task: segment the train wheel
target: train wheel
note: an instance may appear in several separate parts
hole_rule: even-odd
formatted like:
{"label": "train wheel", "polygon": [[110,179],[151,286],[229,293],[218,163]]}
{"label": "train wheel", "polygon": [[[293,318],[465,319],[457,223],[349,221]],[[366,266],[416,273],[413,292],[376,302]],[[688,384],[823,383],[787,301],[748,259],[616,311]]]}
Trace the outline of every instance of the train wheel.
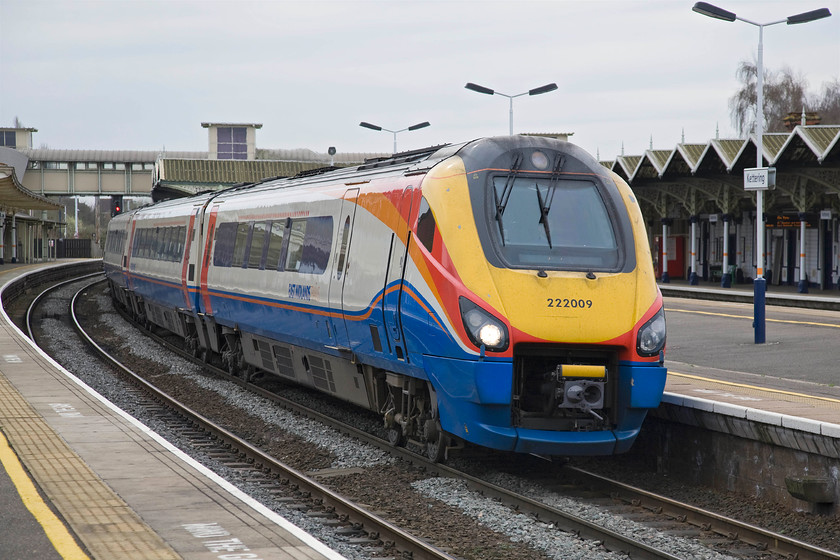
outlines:
{"label": "train wheel", "polygon": [[198,358],[201,351],[197,336],[188,336],[185,340],[184,345],[185,351],[193,357]]}
{"label": "train wheel", "polygon": [[398,424],[393,424],[395,425],[387,430],[387,437],[389,444],[395,447],[399,447],[404,446],[405,442],[405,438],[404,433],[402,427]]}
{"label": "train wheel", "polygon": [[437,464],[445,459],[448,440],[437,419],[431,419],[426,421],[424,428],[424,434],[426,438],[426,454],[429,459]]}

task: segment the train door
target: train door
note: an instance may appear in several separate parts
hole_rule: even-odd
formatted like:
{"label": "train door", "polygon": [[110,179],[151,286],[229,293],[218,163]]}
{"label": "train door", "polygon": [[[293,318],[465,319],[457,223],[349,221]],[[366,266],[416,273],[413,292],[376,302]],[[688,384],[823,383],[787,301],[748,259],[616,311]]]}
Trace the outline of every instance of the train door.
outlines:
{"label": "train door", "polygon": [[382,301],[383,311],[388,340],[393,355],[400,360],[406,360],[407,356],[400,318],[400,306],[406,262],[408,242],[410,233],[409,222],[414,192],[413,187],[408,187],[403,191],[398,210],[401,217],[397,229],[391,236],[391,248]]}
{"label": "train door", "polygon": [[834,287],[832,279],[834,246],[833,245],[833,234],[830,220],[820,220],[820,229],[822,236],[822,243],[821,247],[822,255],[822,264],[821,269],[822,273],[820,289],[830,289]]}
{"label": "train door", "polygon": [[185,310],[192,312],[197,306],[194,299],[197,295],[196,285],[197,273],[196,263],[200,263],[200,237],[197,230],[202,226],[199,219],[201,208],[200,206],[196,206],[190,216],[185,230],[184,249],[182,257],[181,286],[184,297],[185,305]]}
{"label": "train door", "polygon": [[342,199],[340,216],[338,222],[337,243],[338,255],[334,262],[329,288],[330,330],[335,342],[334,346],[341,349],[350,349],[350,344],[344,314],[343,295],[348,266],[348,259],[352,238],[352,234],[356,208],[356,202],[359,192],[358,188],[348,189]]}

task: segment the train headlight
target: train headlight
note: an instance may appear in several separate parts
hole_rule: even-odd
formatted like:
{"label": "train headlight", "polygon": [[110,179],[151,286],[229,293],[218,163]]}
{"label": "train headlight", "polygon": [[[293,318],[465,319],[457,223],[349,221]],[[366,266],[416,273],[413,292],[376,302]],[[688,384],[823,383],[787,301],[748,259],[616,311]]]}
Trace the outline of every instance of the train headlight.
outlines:
{"label": "train headlight", "polygon": [[648,357],[657,355],[663,349],[666,339],[666,325],[664,308],[662,308],[639,329],[637,337],[637,351],[640,356]]}
{"label": "train headlight", "polygon": [[478,347],[484,346],[487,351],[498,352],[504,351],[508,346],[508,333],[504,324],[499,320],[469,300],[462,297],[459,303],[464,327],[471,341]]}

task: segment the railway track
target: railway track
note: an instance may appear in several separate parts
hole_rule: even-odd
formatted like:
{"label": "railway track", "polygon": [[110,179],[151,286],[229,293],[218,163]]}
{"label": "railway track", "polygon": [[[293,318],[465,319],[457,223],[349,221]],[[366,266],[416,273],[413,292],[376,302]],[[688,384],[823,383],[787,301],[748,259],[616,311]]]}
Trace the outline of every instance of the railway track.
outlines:
{"label": "railway track", "polygon": [[[184,407],[159,391],[146,381],[137,377],[144,396],[137,397],[160,409],[162,414],[183,423],[182,432],[197,446],[205,448],[251,479],[257,481],[281,500],[325,519],[362,546],[372,547],[405,557],[422,558],[451,558],[446,552],[415,537],[389,522],[338,495],[325,486],[280,462],[196,412]],[[665,535],[681,534],[726,542],[731,557],[772,558],[840,558],[838,554],[827,551],[671,500],[575,469],[571,473],[582,485],[596,489],[600,497],[589,497],[592,502],[600,501],[607,509],[623,507],[631,511],[642,512],[655,521],[647,521],[648,526],[667,526]],[[390,446],[387,441],[299,405],[240,379],[233,380],[286,407],[326,424],[369,444],[388,449],[394,456],[419,466],[434,475],[465,481],[472,490],[499,501],[520,512],[586,539],[602,542],[606,549],[627,554],[630,558],[685,558],[678,553],[661,549],[503,487],[444,465],[431,463],[421,455],[404,448]],[[219,369],[215,374],[232,379],[225,371]],[[133,375],[128,369],[120,365],[127,375]],[[171,349],[185,355],[181,350],[170,345]],[[82,329],[78,320],[74,318],[77,328]]]}
{"label": "railway track", "polygon": [[[157,408],[160,421],[167,423],[170,430],[181,432],[194,446],[199,447],[229,468],[239,471],[253,483],[261,484],[264,489],[295,509],[305,510],[308,516],[322,518],[353,544],[380,549],[384,552],[394,552],[400,556],[424,560],[455,560],[451,556],[427,542],[417,538],[362,507],[344,498],[295,469],[272,457],[203,415],[157,388],[102,348],[85,330],[77,315],[77,302],[91,285],[101,282],[100,278],[91,284],[83,287],[75,294],[70,305],[70,319],[80,338],[104,360],[119,370],[137,386],[137,398],[148,408]],[[43,293],[31,304],[26,321],[31,335],[32,315]],[[50,287],[50,291],[63,287],[63,283]]]}

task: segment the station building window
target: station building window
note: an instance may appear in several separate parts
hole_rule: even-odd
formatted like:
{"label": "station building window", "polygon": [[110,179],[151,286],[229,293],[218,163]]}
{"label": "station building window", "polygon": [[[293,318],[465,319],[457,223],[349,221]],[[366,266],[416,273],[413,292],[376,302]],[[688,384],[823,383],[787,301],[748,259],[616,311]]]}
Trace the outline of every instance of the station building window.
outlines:
{"label": "station building window", "polygon": [[12,148],[16,148],[16,133],[13,131],[2,131],[0,134],[0,146],[5,147]]}
{"label": "station building window", "polygon": [[244,127],[219,127],[217,130],[217,159],[230,159],[243,160],[247,159],[247,129]]}

